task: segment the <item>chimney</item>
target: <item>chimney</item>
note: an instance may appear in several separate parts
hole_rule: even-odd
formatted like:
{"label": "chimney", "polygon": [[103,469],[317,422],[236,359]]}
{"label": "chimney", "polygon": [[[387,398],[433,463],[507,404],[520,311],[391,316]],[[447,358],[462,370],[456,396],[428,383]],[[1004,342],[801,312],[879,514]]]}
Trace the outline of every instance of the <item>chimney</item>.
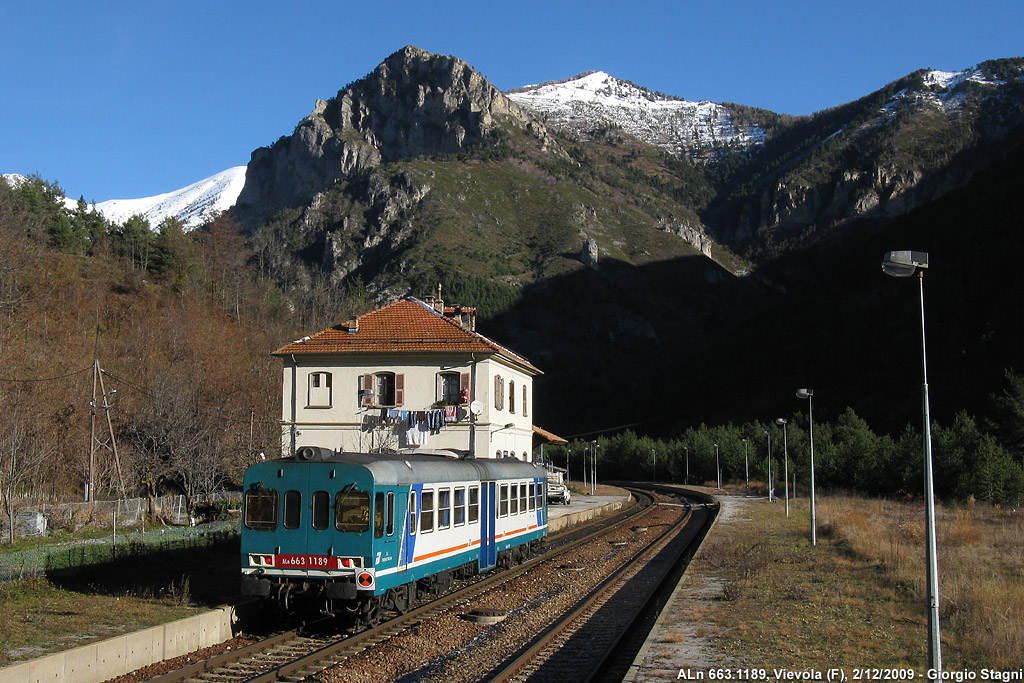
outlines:
{"label": "chimney", "polygon": [[346,322],[344,325],[348,334],[357,334],[359,330],[358,315],[351,320]]}
{"label": "chimney", "polygon": [[442,297],[442,287],[440,283],[438,283],[437,288],[437,294],[432,303],[434,310],[444,316],[444,303]]}

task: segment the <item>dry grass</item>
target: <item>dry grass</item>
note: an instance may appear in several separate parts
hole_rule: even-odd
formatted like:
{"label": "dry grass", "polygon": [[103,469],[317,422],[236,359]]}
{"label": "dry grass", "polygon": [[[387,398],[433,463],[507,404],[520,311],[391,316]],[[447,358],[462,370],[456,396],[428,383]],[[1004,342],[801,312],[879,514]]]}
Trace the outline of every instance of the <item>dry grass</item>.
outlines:
{"label": "dry grass", "polygon": [[[966,667],[1017,667],[1024,659],[1024,533],[1019,512],[970,504],[964,508],[938,508],[936,516],[940,596],[940,622],[942,626],[945,662]],[[924,516],[923,503],[903,503],[842,496],[820,499],[818,516],[824,531],[846,546],[855,557],[874,564],[883,579],[924,612],[925,587]]]}

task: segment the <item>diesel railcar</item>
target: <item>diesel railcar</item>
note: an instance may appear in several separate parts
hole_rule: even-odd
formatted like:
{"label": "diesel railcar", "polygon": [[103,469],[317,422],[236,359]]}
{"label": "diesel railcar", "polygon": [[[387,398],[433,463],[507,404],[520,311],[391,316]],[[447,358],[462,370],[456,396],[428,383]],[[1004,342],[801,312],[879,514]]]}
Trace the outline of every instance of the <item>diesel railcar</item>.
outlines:
{"label": "diesel railcar", "polygon": [[330,615],[349,614],[359,625],[374,625],[385,611],[405,612],[416,600],[417,592],[444,592],[456,577],[510,566],[529,557],[547,535],[548,518],[545,471],[542,467],[514,459],[458,459],[436,455],[342,453],[324,448],[302,447],[291,457],[257,463],[245,471],[241,541],[241,594],[268,599],[287,613],[318,612]]}

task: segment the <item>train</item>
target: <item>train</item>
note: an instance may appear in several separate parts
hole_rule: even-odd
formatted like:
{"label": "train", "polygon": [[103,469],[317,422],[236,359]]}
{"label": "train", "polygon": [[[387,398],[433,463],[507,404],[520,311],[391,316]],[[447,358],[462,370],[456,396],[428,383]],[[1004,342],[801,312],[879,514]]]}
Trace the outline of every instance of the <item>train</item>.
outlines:
{"label": "train", "polygon": [[328,448],[303,446],[291,456],[256,463],[245,471],[241,533],[241,595],[260,599],[289,615],[319,614],[346,618],[361,628],[377,624],[389,610],[404,614],[421,595],[445,592],[455,579],[512,566],[537,553],[548,534],[547,475],[542,466],[512,458],[492,459],[461,459],[431,454],[378,454],[338,452]]}

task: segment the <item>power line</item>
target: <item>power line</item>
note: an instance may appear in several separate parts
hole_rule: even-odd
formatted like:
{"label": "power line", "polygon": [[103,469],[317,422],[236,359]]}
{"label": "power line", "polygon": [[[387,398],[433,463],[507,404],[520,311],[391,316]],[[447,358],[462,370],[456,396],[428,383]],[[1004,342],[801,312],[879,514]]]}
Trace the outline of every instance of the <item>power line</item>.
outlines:
{"label": "power line", "polygon": [[0,378],[0,382],[23,383],[32,383],[39,382],[54,381],[71,377],[91,371],[93,367],[88,367],[62,375],[52,377],[23,379],[17,378]]}

